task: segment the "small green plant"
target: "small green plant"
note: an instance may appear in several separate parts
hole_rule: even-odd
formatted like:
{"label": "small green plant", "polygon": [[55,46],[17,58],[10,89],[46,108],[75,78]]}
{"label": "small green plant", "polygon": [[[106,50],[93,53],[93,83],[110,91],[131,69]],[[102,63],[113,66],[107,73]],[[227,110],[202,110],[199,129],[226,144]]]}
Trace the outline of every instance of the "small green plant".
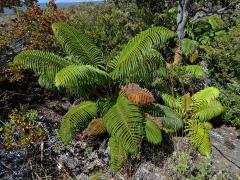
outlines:
{"label": "small green plant", "polygon": [[105,180],[106,178],[103,172],[99,171],[95,171],[97,172],[92,173],[90,177],[88,178],[91,180]]}
{"label": "small green plant", "polygon": [[93,151],[93,147],[86,147],[84,153],[86,155],[90,155]]}
{"label": "small green plant", "polygon": [[176,152],[174,153],[172,158],[174,162],[174,163],[171,168],[175,174],[176,174],[178,178],[182,178],[181,179],[186,177],[190,177],[190,161],[191,161],[190,157],[188,153],[183,151],[181,151],[177,153]]}
{"label": "small green plant", "polygon": [[38,112],[35,110],[30,110],[27,112],[26,113],[23,118],[26,119],[24,120],[30,123],[32,123],[38,119]]}
{"label": "small green plant", "polygon": [[5,124],[4,125],[1,131],[2,134],[4,138],[3,145],[4,147],[8,148],[21,147],[25,147],[40,141],[44,139],[45,137],[45,132],[43,128],[35,125],[34,121],[38,119],[37,112],[34,110],[30,110],[26,111],[26,107],[22,106],[21,105],[20,110],[14,109],[9,115],[9,122]]}
{"label": "small green plant", "polygon": [[25,76],[24,69],[22,65],[12,64],[9,65],[1,70],[0,75],[0,82],[3,81],[8,81],[10,83],[14,83],[23,81]]}
{"label": "small green plant", "polygon": [[211,159],[207,157],[202,157],[200,161],[196,164],[197,170],[197,174],[194,179],[196,180],[201,179],[205,179],[210,177],[208,176],[210,176],[212,172],[212,168]]}
{"label": "small green plant", "polygon": [[197,21],[193,23],[189,23],[188,27],[187,28],[187,36],[191,37],[190,38],[195,40],[199,42],[200,44],[205,45],[210,45],[211,43],[219,38],[220,38],[226,34],[226,23],[225,23],[220,15],[213,15],[204,18],[199,21]]}
{"label": "small green plant", "polygon": [[170,168],[173,172],[177,178],[184,179],[202,180],[208,178],[210,178],[213,173],[212,168],[211,159],[206,157],[201,157],[201,158],[193,167],[193,162],[191,158],[192,158],[189,154],[189,152],[183,151],[176,151],[178,152],[174,152],[173,156],[171,158],[173,161],[173,163],[171,167]]}
{"label": "small green plant", "polygon": [[11,125],[13,124],[7,123],[2,127],[1,133],[2,133],[4,138],[3,143],[4,147],[9,148],[10,148],[16,145],[14,141],[13,135],[15,131],[15,127],[13,126]]}

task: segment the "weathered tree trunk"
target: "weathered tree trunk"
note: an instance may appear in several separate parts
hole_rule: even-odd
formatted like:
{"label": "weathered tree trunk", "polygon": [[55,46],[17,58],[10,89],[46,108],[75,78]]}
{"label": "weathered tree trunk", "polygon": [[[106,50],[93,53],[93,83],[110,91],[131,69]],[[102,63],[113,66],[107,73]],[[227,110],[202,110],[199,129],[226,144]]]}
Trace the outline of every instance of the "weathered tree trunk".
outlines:
{"label": "weathered tree trunk", "polygon": [[188,10],[191,0],[179,0],[178,10],[177,21],[177,33],[179,40],[183,39],[185,36],[185,30],[188,18]]}

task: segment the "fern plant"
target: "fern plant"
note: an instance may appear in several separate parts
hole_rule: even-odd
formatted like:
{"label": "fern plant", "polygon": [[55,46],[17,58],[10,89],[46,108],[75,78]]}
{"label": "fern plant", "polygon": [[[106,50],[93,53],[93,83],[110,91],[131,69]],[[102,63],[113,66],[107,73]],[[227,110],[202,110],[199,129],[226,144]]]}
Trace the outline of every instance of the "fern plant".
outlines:
{"label": "fern plant", "polygon": [[[65,90],[69,95],[80,96],[86,95],[91,90],[110,83],[113,79],[121,84],[125,84],[129,82],[147,82],[153,77],[151,72],[157,69],[161,66],[163,59],[160,53],[156,50],[162,47],[171,38],[176,34],[164,27],[154,27],[142,32],[130,41],[119,55],[111,62],[112,72],[106,72],[102,53],[85,35],[75,28],[65,23],[53,23],[52,28],[55,36],[66,52],[67,56],[64,58],[49,52],[37,51],[24,51],[17,55],[14,60],[14,64],[22,64],[27,68],[32,70],[39,75],[39,83],[44,87],[49,88],[56,87],[60,90]],[[107,132],[111,137],[109,142],[111,154],[111,168],[113,173],[120,169],[125,160],[129,155],[133,156],[137,154],[141,143],[145,136],[149,142],[156,144],[161,143],[162,139],[161,129],[156,122],[145,118],[142,109],[145,105],[150,104],[155,101],[153,94],[137,85],[133,84],[122,89],[117,100],[105,101],[100,98],[97,102],[87,101],[83,102],[78,105],[71,108],[63,118],[59,132],[61,138],[65,144],[69,143],[77,131],[84,131],[84,135],[89,136],[95,136]]]}
{"label": "fern plant", "polygon": [[57,39],[62,46],[68,56],[64,58],[52,53],[44,51],[30,50],[23,51],[14,58],[14,63],[23,65],[27,68],[32,70],[39,75],[39,84],[46,88],[51,88],[56,87],[59,89],[63,89],[71,95],[85,95],[87,90],[109,83],[110,77],[108,73],[98,68],[102,68],[103,55],[99,49],[83,34],[78,30],[72,26],[65,23],[54,23],[52,26],[53,31]]}
{"label": "fern plant", "polygon": [[199,46],[199,43],[196,41],[189,39],[186,38],[182,40],[181,43],[181,50],[182,54],[188,57],[192,55],[196,51]]}
{"label": "fern plant", "polygon": [[210,156],[211,152],[211,148],[209,140],[208,132],[211,128],[211,124],[208,122],[215,117],[219,116],[225,110],[221,104],[217,99],[219,96],[219,90],[214,87],[208,87],[196,93],[191,96],[187,93],[181,97],[176,98],[171,96],[172,95],[164,94],[161,96],[166,106],[159,106],[165,113],[166,117],[162,118],[174,119],[178,118],[182,120],[186,127],[185,129],[192,143],[199,151],[203,155]]}
{"label": "fern plant", "polygon": [[154,50],[154,48],[164,46],[169,39],[174,37],[175,33],[166,28],[162,27],[154,27],[142,32],[133,38],[124,48],[116,59],[115,62],[115,67],[111,74],[114,79],[119,79],[127,83],[132,82],[138,83],[147,76],[153,71],[157,69],[161,63],[163,59],[161,55],[158,51]]}
{"label": "fern plant", "polygon": [[[83,102],[76,106],[72,107],[69,111],[63,118],[59,132],[61,138],[65,144],[70,143],[76,131],[83,131],[83,136],[97,136],[107,132],[110,136],[109,144],[110,148],[110,160],[111,170],[114,174],[119,170],[125,161],[129,156],[133,157],[137,155],[139,151],[141,143],[144,139],[153,144],[160,144],[162,141],[162,128],[160,120],[156,119],[155,120],[143,113],[145,106],[150,104],[154,101],[147,101],[147,99],[152,100],[153,96],[150,92],[136,84],[129,84],[122,88],[116,100],[100,99],[96,103],[89,101]],[[134,91],[135,95],[133,97]]]}
{"label": "fern plant", "polygon": [[[110,164],[113,174],[118,171],[129,156],[133,157],[138,154],[142,141],[145,140],[153,144],[160,144],[162,141],[162,130],[169,132],[176,131],[182,128],[186,124],[186,129],[191,138],[194,145],[202,154],[206,154],[209,149],[205,139],[209,139],[206,133],[209,128],[207,121],[216,116],[222,112],[221,104],[216,100],[218,96],[216,89],[210,88],[199,92],[192,96],[187,94],[180,98],[174,98],[168,95],[162,95],[163,99],[168,107],[157,104],[152,104],[156,101],[152,93],[136,84],[129,84],[121,89],[121,91],[116,99],[98,99],[97,102],[85,101],[76,106],[72,107],[64,116],[59,131],[59,135],[65,144],[70,143],[76,132],[83,131],[83,136],[96,136],[107,132],[110,136],[109,144],[111,161]],[[115,59],[108,64],[104,64],[102,52],[93,44],[77,29],[65,23],[56,23],[52,25],[54,34],[65,51],[67,56],[64,58],[49,52],[37,51],[24,51],[15,57],[14,63],[18,64],[22,64],[27,68],[32,70],[39,75],[39,83],[44,87],[49,88],[56,87],[60,90],[65,90],[69,95],[80,96],[86,95],[90,91],[104,85],[111,85],[110,82],[115,80],[115,84],[142,83],[151,84],[158,74],[164,63],[162,55],[157,50],[164,46],[166,42],[176,34],[164,27],[154,27],[142,32],[130,41]],[[194,65],[181,67],[181,70],[195,76],[199,76],[203,74],[199,66]],[[156,108],[161,108],[166,116],[151,116],[148,111],[145,111],[146,106],[153,106]],[[106,65],[112,68],[111,72],[106,72]],[[215,107],[215,111],[208,111],[211,107]],[[200,144],[199,139],[204,140]],[[196,121],[197,125],[192,123]]]}
{"label": "fern plant", "polygon": [[84,96],[88,91],[110,83],[112,79],[122,82],[124,84],[128,82],[133,82],[148,81],[150,77],[152,70],[158,69],[163,59],[160,53],[154,49],[163,46],[170,38],[174,37],[174,33],[166,28],[162,27],[154,27],[142,32],[130,41],[112,64],[113,71],[109,73],[105,70],[106,65],[103,60],[103,54],[82,32],[67,23],[62,22],[60,23],[54,23],[52,26],[53,31],[56,38],[66,52],[67,56],[64,58],[49,52],[32,50],[23,51],[15,57],[14,62],[16,64],[22,64],[27,68],[32,70],[39,75],[39,84],[46,88],[51,88],[56,87],[61,90],[65,90],[68,94],[76,96]]}
{"label": "fern plant", "polygon": [[88,101],[85,101],[76,106],[71,108],[63,118],[59,132],[59,134],[61,138],[64,143],[68,143],[73,137],[76,131],[83,130],[86,128],[93,118],[97,117],[97,107],[96,103]]}

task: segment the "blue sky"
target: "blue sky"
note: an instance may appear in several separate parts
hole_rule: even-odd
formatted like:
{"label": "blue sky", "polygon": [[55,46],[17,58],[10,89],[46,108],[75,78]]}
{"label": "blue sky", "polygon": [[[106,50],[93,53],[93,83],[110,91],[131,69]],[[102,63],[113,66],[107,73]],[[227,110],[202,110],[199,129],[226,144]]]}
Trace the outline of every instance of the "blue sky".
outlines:
{"label": "blue sky", "polygon": [[[84,2],[91,2],[91,1],[94,1],[94,0],[56,0],[57,3],[59,3],[59,2],[81,2],[84,1]],[[40,3],[45,3],[45,2],[48,2],[49,0],[39,0],[38,2]],[[97,1],[95,0],[95,1]]]}

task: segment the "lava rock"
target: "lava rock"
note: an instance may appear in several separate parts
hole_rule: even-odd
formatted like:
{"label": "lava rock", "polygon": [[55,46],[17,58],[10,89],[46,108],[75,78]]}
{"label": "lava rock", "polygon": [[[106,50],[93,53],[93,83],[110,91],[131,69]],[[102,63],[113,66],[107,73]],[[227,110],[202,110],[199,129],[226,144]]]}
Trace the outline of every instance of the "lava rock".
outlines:
{"label": "lava rock", "polygon": [[163,171],[158,167],[157,167],[153,164],[149,162],[148,162],[141,164],[139,168],[138,168],[134,178],[136,180],[160,180],[167,179],[167,178]]}
{"label": "lava rock", "polygon": [[222,126],[222,127],[215,129],[211,130],[209,133],[211,139],[212,149],[212,153],[213,169],[220,172],[224,170],[228,171],[233,179],[238,179],[236,178],[240,176],[240,139],[238,139],[239,134],[237,133],[236,129],[232,127]]}

